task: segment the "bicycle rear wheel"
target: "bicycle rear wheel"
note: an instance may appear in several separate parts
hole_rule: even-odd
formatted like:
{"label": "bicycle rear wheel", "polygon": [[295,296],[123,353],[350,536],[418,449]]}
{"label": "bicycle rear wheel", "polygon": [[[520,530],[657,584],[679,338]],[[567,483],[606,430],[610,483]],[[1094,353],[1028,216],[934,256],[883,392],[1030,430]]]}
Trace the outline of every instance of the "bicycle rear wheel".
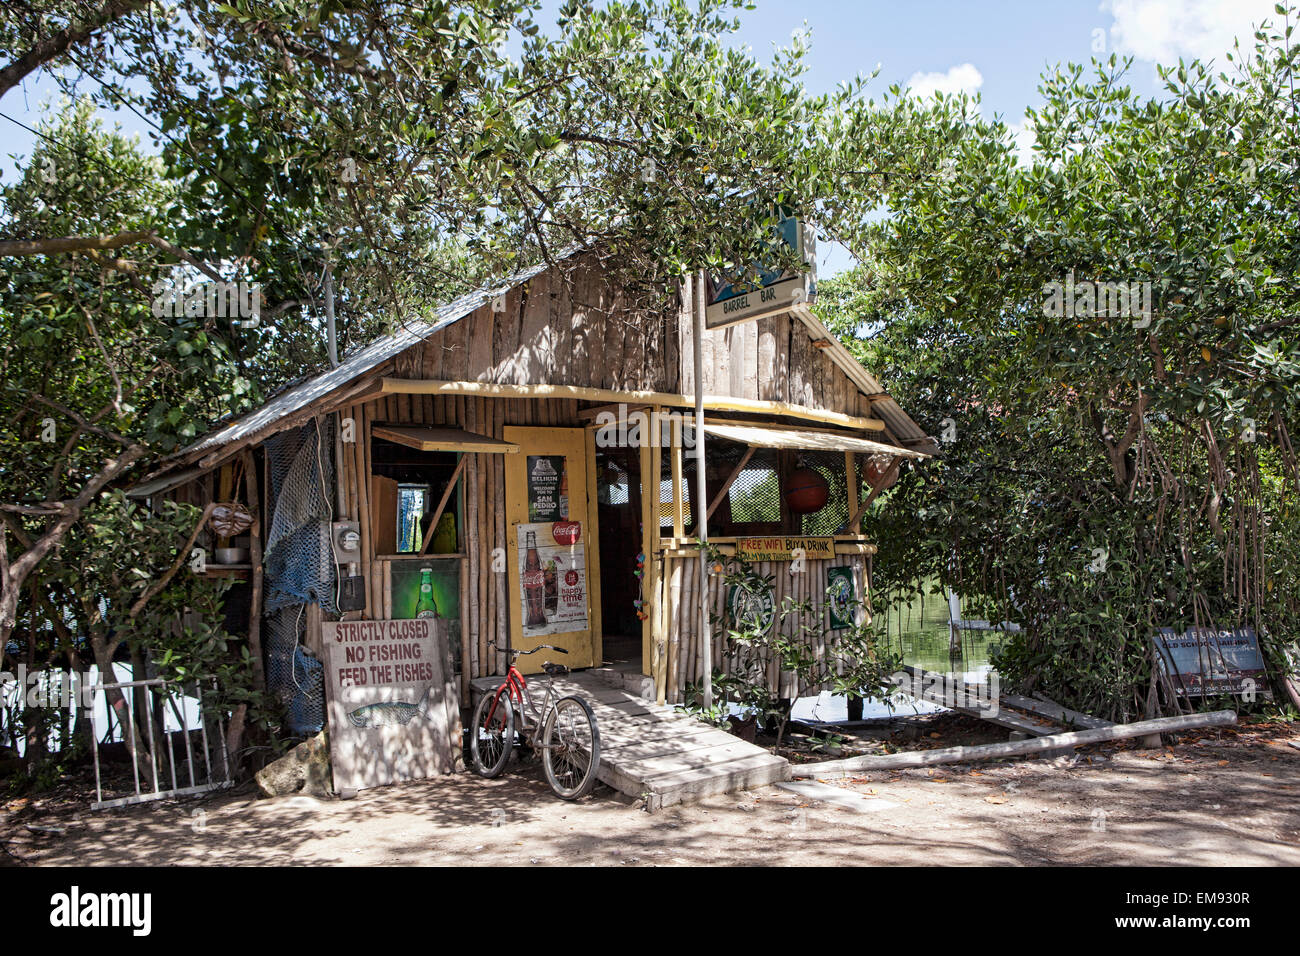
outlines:
{"label": "bicycle rear wheel", "polygon": [[515,721],[513,707],[508,693],[487,693],[480,700],[476,708],[471,726],[470,754],[473,768],[480,776],[491,778],[499,776],[509,764],[513,751]]}
{"label": "bicycle rear wheel", "polygon": [[577,696],[568,696],[557,701],[547,715],[541,736],[543,769],[548,783],[557,796],[567,800],[576,800],[590,793],[595,786],[599,765],[599,734],[595,717],[586,701]]}

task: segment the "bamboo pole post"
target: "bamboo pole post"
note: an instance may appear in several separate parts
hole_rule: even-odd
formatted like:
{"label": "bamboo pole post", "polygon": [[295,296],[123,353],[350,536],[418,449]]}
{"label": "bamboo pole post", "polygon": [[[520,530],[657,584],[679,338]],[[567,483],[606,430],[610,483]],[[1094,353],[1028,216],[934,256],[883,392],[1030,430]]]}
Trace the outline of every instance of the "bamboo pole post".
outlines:
{"label": "bamboo pole post", "polygon": [[362,617],[375,619],[378,609],[374,601],[373,581],[370,564],[373,548],[372,523],[369,496],[369,470],[366,446],[368,441],[367,412],[365,404],[356,407],[355,430],[356,441],[353,447],[353,454],[357,476],[358,517],[361,545],[359,560],[361,571],[364,577],[364,591],[367,601]]}
{"label": "bamboo pole post", "polygon": [[682,442],[682,423],[680,417],[674,417],[671,424],[670,447],[671,480],[673,515],[673,538],[681,540],[685,535],[685,516],[684,499],[686,490],[683,483]]}
{"label": "bamboo pole post", "polygon": [[668,653],[667,685],[669,703],[679,703],[681,698],[679,683],[679,672],[681,665],[681,631],[682,563],[679,559],[665,557],[666,567],[670,562],[672,568],[670,576],[668,613],[670,622]]}
{"label": "bamboo pole post", "polygon": [[[483,455],[482,461],[485,478],[482,532],[483,536],[481,546],[484,575],[484,628],[487,634],[489,643],[498,645],[502,642],[496,628],[497,618],[497,595],[492,567],[492,547],[494,536],[494,513],[492,505],[495,499],[496,471],[497,455]],[[490,416],[490,409],[484,408],[485,414]],[[484,428],[485,422],[480,419],[480,427]]]}
{"label": "bamboo pole post", "polygon": [[463,554],[458,558],[459,570],[459,614],[461,626],[460,642],[461,646],[461,687],[465,700],[469,700],[471,678],[475,673],[476,654],[471,646],[468,612],[467,590],[468,586],[468,558]]}
{"label": "bamboo pole post", "polygon": [[243,452],[245,469],[248,503],[254,519],[250,529],[250,557],[252,572],[248,635],[248,648],[252,664],[254,689],[260,692],[266,688],[263,652],[260,631],[262,595],[264,583],[262,541],[263,519],[260,494],[260,486],[252,453],[247,449]]}
{"label": "bamboo pole post", "polygon": [[[647,615],[642,624],[642,672],[653,676],[654,649],[653,642],[657,602],[655,584],[655,563],[661,526],[660,511],[660,450],[650,435],[642,434],[639,460],[641,493],[641,552],[644,557],[643,571],[641,579],[641,595]],[[652,422],[658,409],[652,409]]]}
{"label": "bamboo pole post", "polygon": [[[700,269],[696,277],[695,306],[693,313],[693,346],[695,398],[694,411],[697,494],[694,500],[701,505],[708,500],[705,461],[703,366],[703,341],[705,302],[705,273]],[[709,616],[707,555],[705,549],[708,538],[708,514],[697,510],[696,533],[701,543],[698,564],[700,584],[700,630],[702,645],[702,657],[707,663],[702,679],[702,703],[705,708],[711,707],[713,698],[712,677],[712,647]]]}
{"label": "bamboo pole post", "polygon": [[[497,455],[494,465],[498,478],[495,491],[493,522],[494,539],[500,555],[505,556],[509,554],[507,536],[509,532],[506,519],[504,458]],[[508,643],[509,629],[507,582],[509,576],[503,564],[501,570],[493,569],[494,582],[497,598],[497,641],[499,646]],[[495,401],[493,437],[502,438],[506,413],[505,401]],[[498,652],[498,660],[504,656]]]}
{"label": "bamboo pole post", "polygon": [[393,613],[392,604],[392,561],[388,560],[379,561],[382,573],[383,615],[383,620],[392,620]]}

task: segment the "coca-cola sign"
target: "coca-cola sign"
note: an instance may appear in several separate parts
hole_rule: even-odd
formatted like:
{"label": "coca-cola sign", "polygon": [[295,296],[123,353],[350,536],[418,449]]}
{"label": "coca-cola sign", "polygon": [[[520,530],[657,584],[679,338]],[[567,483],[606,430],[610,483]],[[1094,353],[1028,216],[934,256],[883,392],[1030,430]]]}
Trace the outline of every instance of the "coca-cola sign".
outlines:
{"label": "coca-cola sign", "polygon": [[585,560],[585,544],[581,542],[581,523],[574,521],[560,521],[552,523],[527,523],[517,525],[519,602],[523,635],[527,637],[585,631],[588,625],[588,602]]}
{"label": "coca-cola sign", "polygon": [[581,534],[581,523],[574,521],[562,521],[553,523],[551,531],[552,536],[556,543],[563,546],[571,546],[579,541]]}

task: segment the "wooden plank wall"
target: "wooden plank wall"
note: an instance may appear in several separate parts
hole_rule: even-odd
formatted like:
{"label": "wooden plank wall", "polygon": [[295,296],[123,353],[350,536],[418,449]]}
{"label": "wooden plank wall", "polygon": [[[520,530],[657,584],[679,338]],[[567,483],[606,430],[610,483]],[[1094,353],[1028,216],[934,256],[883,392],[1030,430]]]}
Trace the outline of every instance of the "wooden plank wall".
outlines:
{"label": "wooden plank wall", "polygon": [[[870,402],[824,350],[815,347],[809,328],[789,313],[704,333],[703,347],[704,387],[705,394],[784,402],[854,415],[870,416]],[[681,392],[692,395],[695,385],[694,360],[689,311],[678,316],[678,348],[682,364]]]}
{"label": "wooden plank wall", "polygon": [[[493,551],[505,555],[507,536],[503,454],[471,454],[462,481],[462,578],[461,599],[463,680],[503,672],[505,667],[488,643],[506,644],[510,608],[505,574],[492,570]],[[357,422],[358,443],[351,451],[354,473],[369,474],[369,429],[375,424],[426,424],[460,428],[501,439],[506,425],[581,427],[588,424],[578,418],[578,400],[491,399],[466,396],[390,395],[347,410]],[[369,582],[367,618],[383,618],[386,609],[385,562],[376,559],[373,530],[368,527],[369,507],[359,507],[364,570]],[[349,488],[349,512],[354,499],[367,506],[368,487],[363,483]],[[448,350],[443,356],[456,363],[456,352]]]}
{"label": "wooden plank wall", "polygon": [[[698,557],[685,556],[680,553],[664,554],[655,559],[664,588],[660,589],[666,604],[667,646],[667,681],[666,698],[669,703],[683,703],[687,685],[699,682],[704,672],[699,631]],[[805,574],[790,574],[790,562],[758,562],[755,566],[758,573],[772,576],[774,585],[774,600],[778,611],[787,597],[797,602],[809,601],[815,610],[809,627],[821,620],[821,627],[805,633],[817,657],[822,660],[832,648],[836,631],[827,630],[828,617],[825,607],[828,566],[847,566],[852,568],[857,599],[868,606],[867,557],[856,555],[839,555],[833,560],[808,560]],[[796,687],[792,674],[780,673],[775,662],[768,665],[767,686],[784,698],[816,695],[828,685]],[[730,673],[725,637],[715,631],[713,638],[713,669]],[[710,582],[709,604],[714,617],[725,614],[726,590],[715,579]],[[797,634],[800,616],[792,614],[783,623],[784,633]]]}
{"label": "wooden plank wall", "polygon": [[397,358],[394,373],[397,377],[513,384],[557,384],[619,389],[677,391],[679,373],[676,349],[676,310],[670,311],[671,324],[660,314],[630,309],[622,296],[616,295],[595,266],[581,262],[562,272],[548,271],[504,295],[504,311],[496,312],[488,304]]}
{"label": "wooden plank wall", "polygon": [[[662,313],[632,309],[624,296],[612,288],[596,266],[582,261],[561,273],[551,269],[505,295],[504,311],[494,312],[489,304],[396,358],[394,375],[404,378],[520,384],[554,384],[692,394],[694,377],[689,311],[675,308]],[[815,347],[809,329],[788,313],[704,334],[705,393],[712,395],[785,402],[855,415],[870,415],[870,402],[824,351]]]}

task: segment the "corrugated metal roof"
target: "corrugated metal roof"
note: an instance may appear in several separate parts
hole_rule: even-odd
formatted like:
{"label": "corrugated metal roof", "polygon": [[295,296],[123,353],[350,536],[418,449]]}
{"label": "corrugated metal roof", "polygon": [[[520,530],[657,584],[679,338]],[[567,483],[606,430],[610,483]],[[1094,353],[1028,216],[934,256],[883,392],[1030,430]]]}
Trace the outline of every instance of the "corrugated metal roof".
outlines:
{"label": "corrugated metal roof", "polygon": [[[432,322],[418,321],[409,324],[346,357],[338,366],[306,380],[283,391],[266,404],[201,438],[171,457],[193,458],[196,453],[209,451],[271,429],[277,422],[378,367],[424,339],[472,313],[496,297],[540,274],[550,265],[544,262],[517,273],[503,282],[468,293],[437,309]],[[557,256],[557,260],[567,259],[579,248],[574,246]]]}
{"label": "corrugated metal roof", "polygon": [[174,472],[164,477],[134,485],[126,493],[127,497],[135,499],[144,499],[190,481],[204,474],[205,470],[198,468],[190,468],[178,472]]}

